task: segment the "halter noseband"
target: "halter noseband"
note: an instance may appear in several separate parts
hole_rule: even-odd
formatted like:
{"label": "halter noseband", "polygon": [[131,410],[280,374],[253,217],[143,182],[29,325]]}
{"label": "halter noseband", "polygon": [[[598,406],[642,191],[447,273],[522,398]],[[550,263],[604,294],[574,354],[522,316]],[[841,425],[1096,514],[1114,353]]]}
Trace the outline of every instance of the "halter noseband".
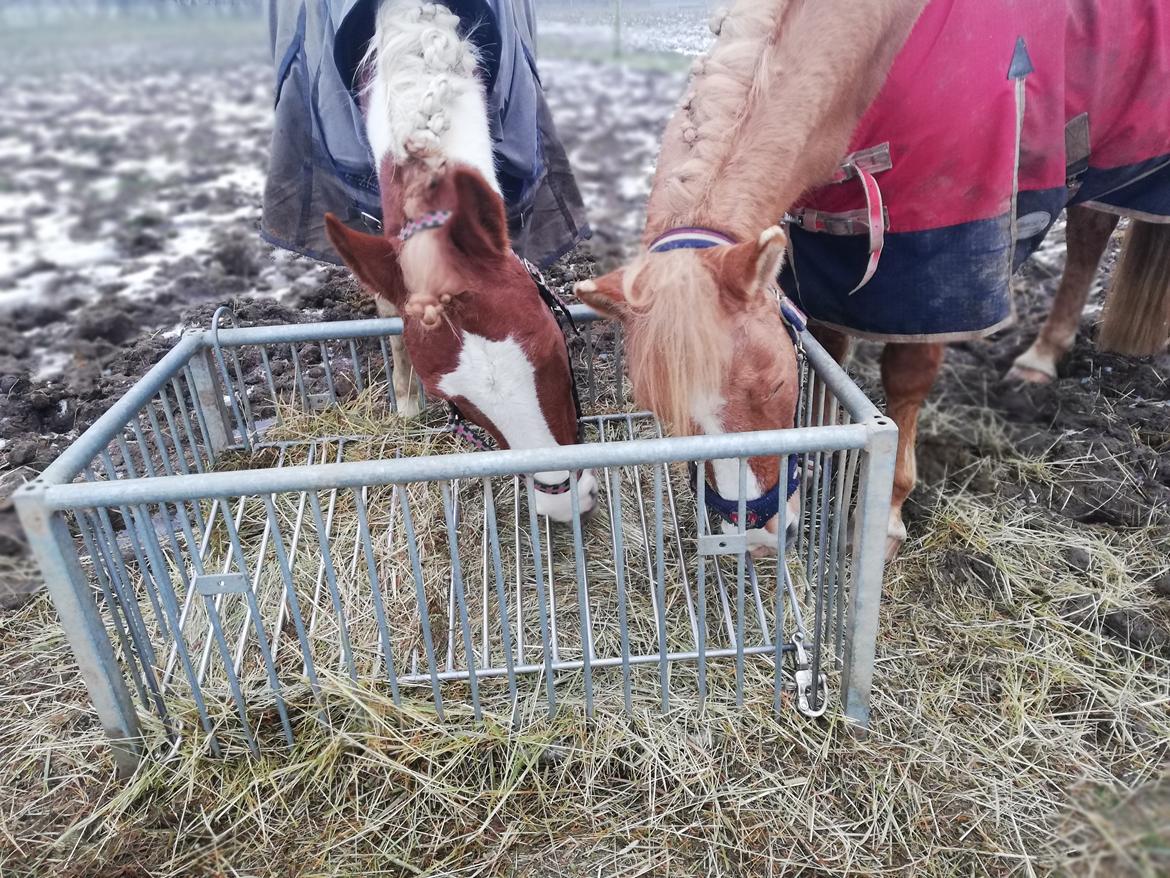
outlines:
{"label": "halter noseband", "polygon": [[[681,249],[705,249],[717,246],[736,244],[735,240],[723,233],[702,227],[681,227],[666,231],[651,242],[647,252],[658,253]],[[757,498],[745,501],[744,529],[760,528],[778,514],[781,500],[781,480]],[[739,501],[726,499],[706,481],[704,493],[705,506],[727,523],[739,526]],[[806,326],[805,317],[782,295],[779,304],[783,322],[797,353],[801,352],[800,334]],[[800,462],[798,454],[789,454],[788,459],[787,489],[784,499],[791,497],[800,485]],[[692,461],[689,465],[692,489],[698,492],[698,465]],[[795,408],[799,409],[799,392]]]}
{"label": "halter noseband", "polygon": [[452,213],[446,209],[424,213],[417,217],[408,219],[404,223],[397,236],[399,241],[404,243],[420,232],[441,227],[450,219]]}

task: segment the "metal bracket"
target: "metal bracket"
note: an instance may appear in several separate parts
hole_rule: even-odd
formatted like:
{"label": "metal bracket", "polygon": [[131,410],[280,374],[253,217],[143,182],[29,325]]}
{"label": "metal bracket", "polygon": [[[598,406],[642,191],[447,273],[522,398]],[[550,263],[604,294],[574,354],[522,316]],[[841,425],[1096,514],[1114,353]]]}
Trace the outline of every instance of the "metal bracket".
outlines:
{"label": "metal bracket", "polygon": [[699,536],[697,548],[699,553],[703,555],[739,554],[747,552],[747,539],[746,534],[708,534]]}
{"label": "metal bracket", "polygon": [[826,712],[828,701],[827,679],[824,673],[819,674],[818,687],[820,694],[820,704],[815,708],[810,704],[809,697],[813,687],[814,678],[810,668],[807,654],[804,647],[804,638],[802,633],[798,632],[794,635],[793,641],[796,653],[796,669],[794,675],[797,693],[797,709],[803,715],[810,718],[818,718]]}
{"label": "metal bracket", "polygon": [[223,574],[206,574],[194,577],[194,587],[201,596],[213,596],[221,594],[238,594],[246,592],[248,588],[247,578],[243,574],[237,573],[227,573]]}

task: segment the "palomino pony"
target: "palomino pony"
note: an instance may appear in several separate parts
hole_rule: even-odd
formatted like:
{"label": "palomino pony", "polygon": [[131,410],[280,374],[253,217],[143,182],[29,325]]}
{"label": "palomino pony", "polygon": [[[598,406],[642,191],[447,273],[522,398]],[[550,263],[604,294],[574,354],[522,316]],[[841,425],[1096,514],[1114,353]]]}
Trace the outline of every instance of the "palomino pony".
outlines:
{"label": "palomino pony", "polygon": [[[481,426],[503,448],[523,449],[576,443],[578,426],[571,369],[564,337],[526,264],[511,251],[503,203],[496,178],[485,98],[473,46],[458,34],[458,18],[441,5],[413,0],[386,0],[380,6],[366,64],[365,110],[368,138],[378,163],[384,234],[375,236],[350,229],[331,214],[326,217],[329,240],[363,285],[374,294],[380,315],[404,317],[404,335],[393,347],[396,389],[402,413],[417,414],[418,402],[413,376],[420,378],[427,393],[450,401],[463,416]],[[568,471],[535,473],[537,512],[563,522],[572,518]],[[596,480],[588,470],[577,476],[582,513],[595,506]]]}
{"label": "palomino pony", "polygon": [[[895,553],[905,537],[901,508],[914,485],[917,414],[939,371],[945,342],[988,335],[1012,320],[1009,279],[1067,204],[1069,261],[1054,310],[1034,346],[1018,359],[1011,375],[1026,380],[1049,379],[1072,340],[1086,291],[1119,213],[1134,216],[1109,298],[1099,343],[1131,355],[1157,352],[1170,336],[1170,225],[1170,160],[1170,12],[1156,0],[1055,0],[1032,4],[1003,0],[743,0],[712,24],[718,38],[709,56],[696,62],[690,87],[665,133],[647,216],[646,244],[681,227],[699,227],[721,242],[711,249],[645,253],[630,266],[577,287],[579,297],[630,325],[631,377],[647,404],[672,421],[690,416],[690,428],[707,432],[791,424],[788,406],[769,411],[765,376],[786,370],[790,353],[773,320],[770,344],[741,353],[739,335],[761,306],[740,273],[720,266],[759,248],[762,286],[779,257],[762,256],[782,238],[769,227],[783,216],[793,221],[783,287],[812,319],[817,336],[838,359],[846,358],[850,335],[886,341],[880,365],[889,413],[900,429],[887,555]],[[683,376],[664,380],[674,362],[686,362]]]}

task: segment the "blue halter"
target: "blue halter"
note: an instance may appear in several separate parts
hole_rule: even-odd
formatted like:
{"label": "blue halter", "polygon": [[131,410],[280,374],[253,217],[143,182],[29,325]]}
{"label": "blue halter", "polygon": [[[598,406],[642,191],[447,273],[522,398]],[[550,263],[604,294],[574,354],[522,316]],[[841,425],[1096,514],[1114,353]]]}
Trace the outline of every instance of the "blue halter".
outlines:
{"label": "blue halter", "polygon": [[[669,230],[649,244],[648,252],[655,253],[679,249],[705,249],[716,246],[734,244],[734,240],[719,232],[697,227],[688,227]],[[778,514],[781,501],[781,481],[779,481],[761,496],[745,502],[744,529],[759,529]],[[739,525],[739,501],[724,498],[707,482],[705,486],[704,499],[707,509],[734,526]],[[780,298],[780,310],[783,322],[793,344],[800,354],[800,334],[806,327],[805,317],[784,297]],[[787,490],[784,496],[785,501],[796,492],[800,483],[800,455],[790,454],[788,458]],[[692,461],[689,465],[692,488],[697,494],[698,466]],[[799,411],[799,391],[795,407]]]}

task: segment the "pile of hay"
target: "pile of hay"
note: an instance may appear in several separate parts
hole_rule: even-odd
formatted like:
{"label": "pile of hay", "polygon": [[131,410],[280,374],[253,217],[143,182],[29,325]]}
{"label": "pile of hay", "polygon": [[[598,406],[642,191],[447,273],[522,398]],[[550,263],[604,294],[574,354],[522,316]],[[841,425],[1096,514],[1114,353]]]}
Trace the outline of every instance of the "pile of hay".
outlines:
{"label": "pile of hay", "polygon": [[[712,663],[713,696],[702,711],[680,685],[668,713],[660,714],[653,670],[637,678],[634,714],[623,711],[619,672],[596,677],[595,714],[586,718],[579,676],[558,681],[558,714],[548,718],[541,691],[532,689],[521,699],[518,729],[513,729],[504,686],[484,687],[485,720],[477,724],[457,686],[447,701],[447,723],[440,723],[421,695],[396,708],[383,687],[356,687],[335,667],[320,670],[332,730],[318,725],[312,699],[293,699],[297,746],[283,750],[274,736],[263,757],[207,758],[199,735],[188,736],[173,760],[147,762],[127,785],[111,781],[112,766],[47,598],[0,619],[2,809],[0,867],[4,874],[151,875],[348,875],[352,874],[579,875],[1165,874],[1170,868],[1170,813],[1165,782],[1170,734],[1170,659],[1160,644],[1110,636],[1117,613],[1155,613],[1148,581],[1166,572],[1165,535],[1155,529],[1075,526],[1023,501],[964,490],[978,473],[1003,482],[1056,465],[1022,456],[997,438],[995,418],[983,418],[990,457],[950,477],[946,492],[921,499],[912,542],[887,574],[870,736],[859,740],[833,710],[818,722],[773,709],[770,665],[748,662],[745,706],[733,706],[734,664]],[[970,431],[970,420],[927,412],[924,434]],[[599,515],[599,546],[589,563],[605,563],[606,518]],[[571,534],[559,534],[557,552],[571,545]],[[637,549],[640,528],[625,532]]]}

